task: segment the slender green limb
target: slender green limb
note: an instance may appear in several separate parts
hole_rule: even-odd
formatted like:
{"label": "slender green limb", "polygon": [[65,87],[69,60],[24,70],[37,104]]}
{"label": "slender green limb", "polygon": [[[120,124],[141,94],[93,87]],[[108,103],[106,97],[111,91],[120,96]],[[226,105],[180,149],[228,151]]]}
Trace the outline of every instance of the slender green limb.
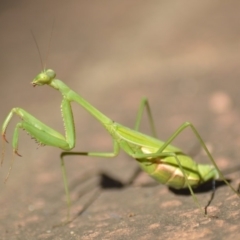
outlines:
{"label": "slender green limb", "polygon": [[104,157],[111,158],[117,156],[119,152],[119,146],[117,142],[115,141],[113,141],[113,152],[66,152],[62,152],[60,156],[61,160],[61,166],[63,179],[65,192],[66,196],[68,209],[67,214],[67,221],[69,221],[70,212],[71,204],[70,196],[69,192],[67,176],[66,171],[65,163],[64,158],[67,156],[74,155],[99,157]]}
{"label": "slender green limb", "polygon": [[[183,174],[188,187],[194,200],[194,201],[201,210],[201,205],[200,205],[198,200],[194,193],[192,188],[188,180],[188,178],[184,169],[176,153],[170,152],[163,152],[172,142],[180,133],[188,127],[190,127],[206,153],[209,159],[214,166],[222,180],[226,183],[225,184],[229,186],[232,190],[234,192],[240,197],[239,192],[232,187],[225,178],[220,170],[216,164],[211,154],[208,149],[197,130],[196,129],[193,125],[193,124],[189,122],[185,122],[180,126],[158,150],[154,153],[146,153],[148,154],[142,153],[136,153],[131,156],[135,158],[139,161],[146,161],[146,159],[159,157],[162,158],[170,157],[171,156],[175,158],[179,168],[180,168]],[[206,215],[206,209],[209,205],[209,202],[205,208],[205,211],[203,211],[204,215]],[[210,203],[215,193],[215,186],[213,189],[214,193],[211,198]]]}
{"label": "slender green limb", "polygon": [[[151,157],[163,159],[169,157],[173,157],[176,161],[177,164],[181,171],[183,175],[188,188],[192,196],[195,203],[198,207],[203,213],[205,215],[206,215],[205,211],[203,211],[199,202],[188,180],[188,176],[186,174],[185,170],[182,165],[181,162],[176,154],[172,152],[156,152],[158,153],[150,154],[137,154],[133,157],[135,158],[139,161],[146,161],[146,159]],[[148,161],[151,162],[151,161],[152,160]],[[153,162],[154,164],[154,159]]]}
{"label": "slender green limb", "polygon": [[[61,148],[64,150],[68,150],[72,149],[75,145],[75,131],[74,127],[72,111],[70,103],[66,98],[63,98],[61,106],[63,119],[65,127],[65,131],[66,137],[61,134],[43,123],[26,111],[20,108],[13,108],[8,115],[5,120],[2,127],[2,135],[3,141],[7,141],[6,136],[5,138],[7,127],[14,114],[20,117],[22,121],[17,123],[14,130],[12,144],[13,148],[13,152],[19,156],[22,156],[18,153],[19,133],[20,129],[26,130],[29,135],[37,141],[39,145],[45,145],[57,147]],[[5,182],[6,182],[10,174],[12,168],[13,162],[13,157],[6,179],[5,177]],[[2,156],[1,165],[3,162],[4,158],[4,151]]]}
{"label": "slender green limb", "polygon": [[202,210],[201,206],[191,186],[189,182],[188,177],[178,157],[175,153],[163,153],[159,155],[159,157],[163,156],[164,157],[171,157],[171,156],[175,158],[178,165],[181,170],[181,171],[183,174],[189,190],[195,203],[198,207],[203,213],[205,215],[206,215],[206,211]]}
{"label": "slender green limb", "polygon": [[193,132],[198,140],[200,144],[206,153],[209,159],[215,168],[217,170],[220,177],[225,183],[227,185],[231,188],[233,192],[234,192],[239,196],[238,192],[231,186],[222,173],[218,167],[212,156],[203,140],[200,135],[196,129],[193,125],[193,124],[189,122],[186,122],[182,124],[174,133],[162,146],[158,151],[158,152],[162,152],[180,133],[188,127],[190,127]]}
{"label": "slender green limb", "polygon": [[147,98],[143,98],[141,101],[137,116],[135,125],[134,130],[139,131],[140,125],[142,118],[145,107],[146,109],[148,118],[150,123],[151,131],[153,137],[157,138],[157,134],[154,122],[152,115],[152,114],[149,103]]}
{"label": "slender green limb", "polygon": [[[194,193],[192,188],[188,180],[188,178],[183,167],[182,166],[182,165],[176,154],[173,154],[173,155],[175,158],[177,162],[179,167],[181,170],[183,174],[189,190],[190,190],[192,196],[195,203],[198,207],[201,211],[202,210],[201,206],[195,194]],[[206,215],[206,213],[207,212],[203,211],[203,214]]]}
{"label": "slender green limb", "polygon": [[66,175],[66,169],[64,161],[62,157],[60,158],[61,160],[61,168],[63,177],[64,187],[65,192],[67,200],[67,222],[69,221],[70,217],[70,213],[71,201],[68,185],[68,181]]}
{"label": "slender green limb", "polygon": [[20,108],[13,108],[8,116],[4,122],[2,130],[2,135],[5,140],[5,136],[6,130],[9,123],[14,114],[18,115],[22,120],[21,122],[17,123],[14,130],[13,139],[12,143],[14,152],[19,155],[18,150],[19,133],[19,129],[23,129],[27,131],[39,144],[57,147],[67,150],[73,149],[75,142],[75,134],[74,125],[72,125],[73,119],[71,112],[71,108],[69,103],[64,99],[62,102],[63,115],[63,119],[65,124],[66,138],[61,134],[43,123],[26,111]]}
{"label": "slender green limb", "polygon": [[[67,198],[68,212],[67,216],[69,217],[71,204],[69,191],[68,186],[68,182],[67,178],[66,169],[64,161],[64,157],[66,156],[75,155],[89,156],[100,157],[115,157],[119,152],[119,147],[118,143],[114,140],[114,151],[109,153],[91,152],[62,152],[60,158],[61,156],[61,165],[63,178],[65,191],[66,197]],[[143,98],[141,101],[139,108],[135,125],[134,129],[139,132],[140,125],[142,118],[144,110],[146,107],[146,112],[149,120],[152,134],[155,137],[157,137],[156,130],[149,103],[147,98]]]}

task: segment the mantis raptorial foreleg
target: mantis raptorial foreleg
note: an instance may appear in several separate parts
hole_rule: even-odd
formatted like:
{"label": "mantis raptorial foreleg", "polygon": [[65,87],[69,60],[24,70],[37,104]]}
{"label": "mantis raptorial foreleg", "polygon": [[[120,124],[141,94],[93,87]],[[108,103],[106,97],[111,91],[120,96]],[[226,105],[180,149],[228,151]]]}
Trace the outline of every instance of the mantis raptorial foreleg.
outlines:
{"label": "mantis raptorial foreleg", "polygon": [[[32,83],[35,86],[48,85],[62,93],[63,99],[61,106],[63,120],[65,128],[65,136],[46,125],[21,108],[13,108],[5,120],[2,127],[2,135],[4,140],[6,140],[5,136],[7,127],[14,113],[18,115],[23,120],[16,125],[14,132],[12,143],[14,152],[19,155],[18,150],[19,129],[21,128],[25,130],[42,145],[47,145],[61,148],[65,151],[61,155],[61,163],[63,175],[65,191],[67,196],[68,210],[69,214],[70,200],[65,167],[64,161],[64,157],[68,155],[80,155],[100,157],[113,157],[117,155],[121,149],[129,155],[137,160],[143,170],[159,182],[176,189],[185,188],[189,188],[195,202],[200,208],[200,205],[192,189],[207,181],[217,179],[220,177],[239,197],[239,193],[225,179],[196,129],[191,123],[186,122],[179,127],[166,142],[161,141],[156,138],[156,133],[153,120],[147,99],[142,99],[138,113],[134,130],[126,127],[113,121],[95,108],[78,94],[61,81],[55,78],[56,74],[52,69],[47,69],[36,76]],[[69,152],[75,145],[75,131],[71,103],[73,101],[79,104],[97,120],[98,120],[109,133],[113,140],[113,152]],[[172,141],[187,127],[191,128],[211,162],[213,165],[197,164],[191,157],[184,154],[182,150],[172,145]],[[154,137],[138,132],[144,108],[146,108],[150,122],[151,130]]]}

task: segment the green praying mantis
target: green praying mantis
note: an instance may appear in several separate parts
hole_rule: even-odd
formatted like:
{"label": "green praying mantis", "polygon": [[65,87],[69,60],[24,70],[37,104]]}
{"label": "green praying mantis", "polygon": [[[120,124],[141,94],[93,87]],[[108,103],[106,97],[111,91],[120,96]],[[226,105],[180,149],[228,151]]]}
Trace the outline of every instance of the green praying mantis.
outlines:
{"label": "green praying mantis", "polygon": [[[239,197],[239,194],[225,178],[215,162],[212,156],[198,132],[191,122],[184,122],[165,142],[158,140],[150,107],[147,98],[142,99],[138,112],[136,122],[134,129],[128,128],[112,120],[103,114],[77,93],[60,80],[56,79],[56,73],[50,69],[46,69],[36,76],[32,82],[32,86],[39,86],[48,85],[61,93],[63,98],[61,105],[62,117],[65,128],[65,136],[46,125],[26,111],[21,108],[13,108],[7,116],[2,126],[2,136],[4,141],[7,142],[6,135],[6,131],[10,121],[14,115],[18,115],[22,120],[15,125],[12,142],[13,152],[19,156],[21,156],[18,151],[19,133],[20,128],[24,130],[41,145],[46,145],[60,148],[65,151],[61,155],[61,165],[68,208],[68,218],[71,204],[65,167],[64,157],[68,155],[80,155],[111,158],[117,156],[121,149],[137,161],[142,169],[157,181],[176,189],[189,188],[194,201],[199,208],[202,209],[200,204],[193,191],[194,188],[210,180],[222,179]],[[71,105],[71,101],[79,104],[97,120],[99,121],[111,136],[113,141],[113,152],[68,152],[74,148],[76,140],[74,121]],[[181,149],[171,145],[172,141],[182,132],[187,128],[190,128],[193,132],[207,155],[212,164],[210,165],[196,163],[192,158],[184,153]],[[146,108],[152,131],[153,136],[149,136],[138,131],[144,110]],[[11,165],[7,177],[8,178],[12,165]],[[206,215],[206,210],[202,212]],[[3,164],[3,157],[1,162]]]}

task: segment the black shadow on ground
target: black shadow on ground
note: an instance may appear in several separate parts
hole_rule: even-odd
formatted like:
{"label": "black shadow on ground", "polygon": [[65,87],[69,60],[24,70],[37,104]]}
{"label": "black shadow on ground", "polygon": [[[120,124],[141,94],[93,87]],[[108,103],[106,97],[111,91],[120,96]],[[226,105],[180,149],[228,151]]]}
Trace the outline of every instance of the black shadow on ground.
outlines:
{"label": "black shadow on ground", "polygon": [[[142,171],[139,167],[134,173],[130,180],[126,184],[104,172],[95,173],[95,175],[89,174],[83,181],[88,181],[92,178],[97,177],[98,179],[97,183],[93,187],[89,187],[89,185],[79,192],[78,197],[79,199],[88,193],[93,192],[87,202],[81,210],[73,217],[72,221],[81,215],[85,211],[86,211],[91,204],[97,200],[97,199],[104,190],[119,189],[123,189],[132,186],[135,180],[141,171]],[[193,189],[194,193],[199,194],[199,193],[212,192],[212,195],[208,203],[205,207],[206,212],[207,208],[211,203],[214,198],[214,195],[217,189],[227,184],[221,180],[217,180],[213,181],[211,180]],[[169,189],[173,194],[179,195],[190,196],[191,194],[188,188],[182,189],[176,189],[169,187]],[[142,185],[142,187],[152,187],[160,184],[156,182],[150,182],[152,183]],[[225,172],[235,172],[240,170],[240,166],[230,170],[226,170]],[[75,186],[80,184],[83,182],[78,179],[71,185],[71,189],[75,184]],[[231,184],[231,179],[227,178],[226,180]]]}

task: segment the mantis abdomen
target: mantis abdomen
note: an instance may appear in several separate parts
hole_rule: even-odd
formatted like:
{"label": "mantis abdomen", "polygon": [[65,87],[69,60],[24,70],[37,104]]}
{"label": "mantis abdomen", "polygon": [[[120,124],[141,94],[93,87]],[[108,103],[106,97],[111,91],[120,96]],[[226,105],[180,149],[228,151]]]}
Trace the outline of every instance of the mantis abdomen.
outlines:
{"label": "mantis abdomen", "polygon": [[[185,175],[184,177],[183,171],[179,167],[179,165],[173,156],[160,158],[146,159],[145,162],[142,158],[139,162],[141,168],[157,181],[161,183],[169,186],[173,188],[178,189],[187,188],[189,183],[190,187],[196,187],[203,183],[213,179],[218,179],[219,175],[217,171],[213,165],[199,164],[193,161],[190,157],[183,154],[177,154],[177,157],[180,161],[184,170]],[[186,180],[187,177],[187,182]],[[188,180],[188,184],[187,183]]]}

